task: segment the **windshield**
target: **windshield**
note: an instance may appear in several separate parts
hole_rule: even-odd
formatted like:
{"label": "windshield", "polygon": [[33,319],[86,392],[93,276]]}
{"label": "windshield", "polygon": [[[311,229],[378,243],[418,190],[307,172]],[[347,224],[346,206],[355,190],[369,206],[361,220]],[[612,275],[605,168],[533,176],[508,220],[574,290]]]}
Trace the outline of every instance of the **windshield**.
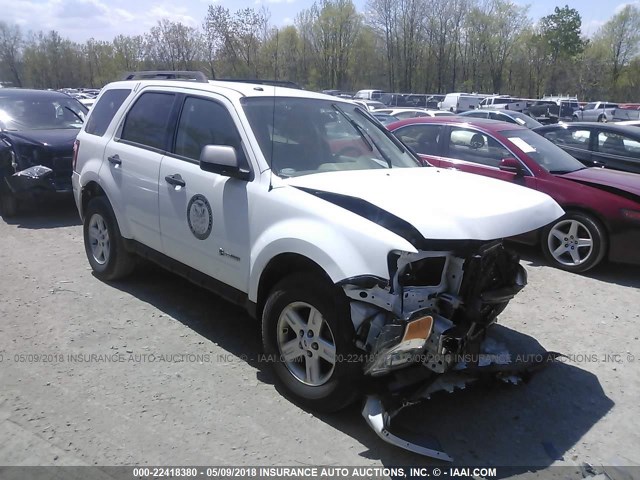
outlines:
{"label": "windshield", "polygon": [[555,174],[559,174],[571,172],[586,168],[580,162],[550,141],[530,130],[524,130],[503,131],[499,132],[506,137],[539,165],[550,173]]}
{"label": "windshield", "polygon": [[360,107],[355,104],[305,98],[269,97],[242,98],[242,105],[265,158],[276,175],[284,178],[321,172],[347,170],[357,170],[421,166],[418,160],[394,137],[381,125]]}
{"label": "windshield", "polygon": [[0,129],[17,131],[26,130],[65,129],[80,129],[85,119],[88,110],[74,98],[59,96],[45,97],[39,96],[13,96],[0,97]]}

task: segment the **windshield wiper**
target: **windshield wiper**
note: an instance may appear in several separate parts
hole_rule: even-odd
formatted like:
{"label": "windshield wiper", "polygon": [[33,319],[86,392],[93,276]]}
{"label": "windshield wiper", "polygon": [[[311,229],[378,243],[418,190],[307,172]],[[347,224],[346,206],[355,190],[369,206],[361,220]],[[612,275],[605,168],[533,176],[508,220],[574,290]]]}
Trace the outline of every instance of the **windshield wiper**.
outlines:
{"label": "windshield wiper", "polygon": [[358,133],[361,138],[371,152],[375,149],[360,126],[352,119],[340,108],[336,105],[332,103],[332,107],[346,119],[354,128]]}
{"label": "windshield wiper", "polygon": [[[392,133],[380,122],[374,122],[374,125],[388,138],[397,146],[401,153],[405,153],[407,146],[405,145]],[[359,108],[356,108],[357,113],[367,118],[368,114],[363,111]]]}
{"label": "windshield wiper", "polygon": [[[387,164],[388,168],[393,168],[391,159],[382,150],[365,130],[356,122],[345,113],[341,108],[334,104],[331,106],[344,117],[356,130],[359,134],[362,139],[367,145],[372,153],[375,148],[383,158]],[[368,118],[360,109],[356,107],[356,111],[366,118]],[[375,122],[373,122],[375,126]]]}

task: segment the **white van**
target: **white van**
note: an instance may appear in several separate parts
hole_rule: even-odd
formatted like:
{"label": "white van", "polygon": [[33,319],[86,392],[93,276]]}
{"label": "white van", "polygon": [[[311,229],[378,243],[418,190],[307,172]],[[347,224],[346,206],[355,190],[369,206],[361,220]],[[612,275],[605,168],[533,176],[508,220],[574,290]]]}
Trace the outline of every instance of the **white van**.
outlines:
{"label": "white van", "polygon": [[459,113],[478,108],[480,103],[487,95],[462,93],[451,93],[446,95],[443,101],[439,105],[439,110],[446,110],[455,113]]}

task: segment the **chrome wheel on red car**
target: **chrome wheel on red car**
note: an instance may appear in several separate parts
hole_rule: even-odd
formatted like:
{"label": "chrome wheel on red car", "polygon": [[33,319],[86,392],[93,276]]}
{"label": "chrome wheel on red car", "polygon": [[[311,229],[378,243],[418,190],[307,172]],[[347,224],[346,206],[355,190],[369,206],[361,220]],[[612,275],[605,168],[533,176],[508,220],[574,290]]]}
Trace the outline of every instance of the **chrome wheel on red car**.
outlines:
{"label": "chrome wheel on red car", "polygon": [[570,212],[544,230],[542,241],[543,250],[548,259],[556,266],[565,270],[576,272],[584,272],[596,266],[602,259],[606,251],[606,237],[603,229],[597,221],[586,214]]}

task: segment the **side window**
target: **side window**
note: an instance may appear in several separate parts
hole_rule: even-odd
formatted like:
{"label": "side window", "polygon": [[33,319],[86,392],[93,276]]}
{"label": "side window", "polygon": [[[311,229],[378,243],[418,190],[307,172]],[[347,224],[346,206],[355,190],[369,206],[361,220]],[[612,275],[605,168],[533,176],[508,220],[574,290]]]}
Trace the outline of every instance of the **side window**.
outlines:
{"label": "side window", "polygon": [[498,167],[503,158],[513,157],[511,153],[493,138],[483,133],[467,129],[454,127],[451,131],[449,143],[449,157],[489,166]]}
{"label": "side window", "polygon": [[227,145],[235,148],[240,164],[243,168],[248,168],[248,166],[241,143],[241,138],[229,113],[223,105],[211,100],[189,97],[185,101],[178,125],[174,150],[175,154],[195,160],[199,160],[202,148],[207,145]]}
{"label": "side window", "polygon": [[395,135],[404,143],[414,149],[417,153],[427,155],[439,155],[438,143],[443,127],[439,125],[425,125],[413,125],[402,128],[395,132]]}
{"label": "side window", "polygon": [[607,154],[640,158],[640,142],[625,136],[608,132],[600,132],[598,135],[598,147],[600,152]]}
{"label": "side window", "polygon": [[128,113],[123,128],[122,133],[120,138],[127,141],[163,150],[167,148],[167,126],[175,95],[175,94],[150,92],[141,95]]}
{"label": "side window", "polygon": [[115,114],[132,90],[129,89],[113,89],[104,93],[100,99],[94,106],[89,117],[85,128],[85,132],[94,135],[101,136],[105,133]]}
{"label": "side window", "polygon": [[590,130],[574,128],[559,128],[554,130],[544,133],[544,137],[548,139],[559,146],[563,147],[579,149],[589,151]]}

